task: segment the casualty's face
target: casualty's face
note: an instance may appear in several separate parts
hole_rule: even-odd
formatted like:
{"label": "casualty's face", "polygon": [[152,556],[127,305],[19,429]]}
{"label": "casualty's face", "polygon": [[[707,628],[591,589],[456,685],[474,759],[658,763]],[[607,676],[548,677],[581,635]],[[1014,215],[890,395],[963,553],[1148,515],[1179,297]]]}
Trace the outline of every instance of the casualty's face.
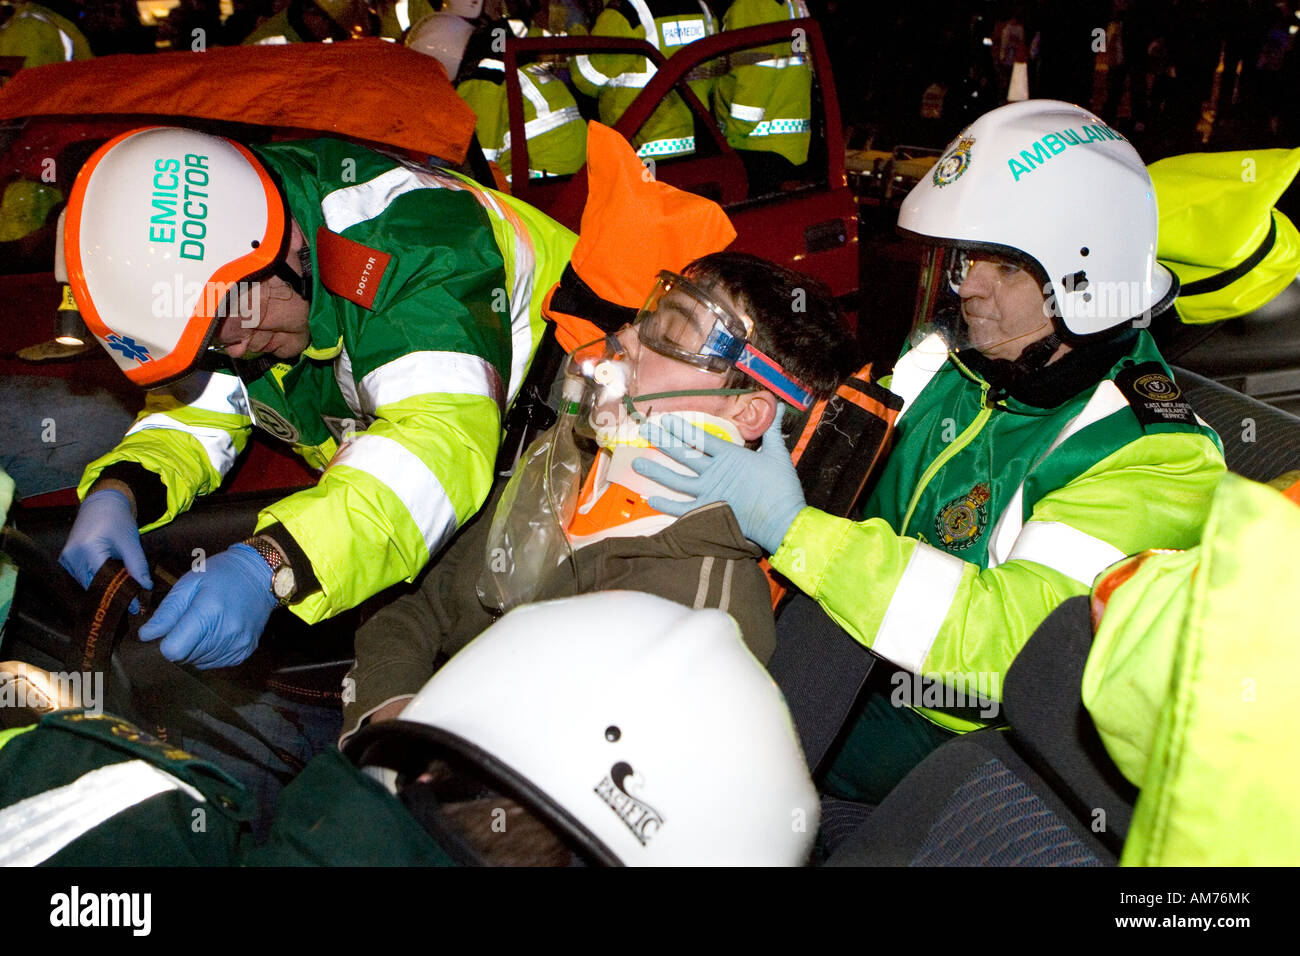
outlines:
{"label": "casualty's face", "polygon": [[[211,343],[233,358],[251,359],[260,355],[271,354],[283,359],[296,359],[310,344],[309,321],[309,303],[299,295],[278,275],[257,282],[252,295],[233,295],[228,299],[231,307]],[[294,222],[288,253],[288,261],[292,263],[298,260],[297,252],[306,244],[301,232]]]}
{"label": "casualty's face", "polygon": [[[618,340],[628,352],[635,372],[634,396],[651,396],[666,392],[689,390],[722,390],[726,384],[728,373],[711,371],[661,353],[643,344],[633,326],[627,326],[618,333]],[[673,337],[680,341],[707,339],[715,318],[690,296],[678,291],[671,291],[659,301],[656,315],[668,318],[684,331]],[[738,396],[718,395],[688,395],[633,401],[634,406],[642,415],[683,410],[703,412],[729,419]],[[739,306],[722,290],[709,291],[724,306],[740,312]]]}
{"label": "casualty's face", "polygon": [[1015,360],[1027,346],[1049,335],[1054,327],[1045,308],[1045,297],[1034,275],[1011,260],[989,255],[971,255],[963,279],[957,289],[971,345],[991,359]]}

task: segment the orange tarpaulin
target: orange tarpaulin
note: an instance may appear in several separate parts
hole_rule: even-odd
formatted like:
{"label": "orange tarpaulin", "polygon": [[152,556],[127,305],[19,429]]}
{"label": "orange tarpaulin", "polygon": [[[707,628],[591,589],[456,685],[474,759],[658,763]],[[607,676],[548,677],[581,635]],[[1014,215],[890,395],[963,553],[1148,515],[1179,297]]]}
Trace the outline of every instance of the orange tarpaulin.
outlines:
{"label": "orange tarpaulin", "polygon": [[214,48],[209,51],[113,56],[87,61],[55,64],[21,71],[0,90],[0,120],[36,116],[126,114],[199,118],[324,132],[397,147],[456,163],[463,162],[476,120],[472,109],[457,96],[438,61],[395,44],[375,39],[343,42]]}

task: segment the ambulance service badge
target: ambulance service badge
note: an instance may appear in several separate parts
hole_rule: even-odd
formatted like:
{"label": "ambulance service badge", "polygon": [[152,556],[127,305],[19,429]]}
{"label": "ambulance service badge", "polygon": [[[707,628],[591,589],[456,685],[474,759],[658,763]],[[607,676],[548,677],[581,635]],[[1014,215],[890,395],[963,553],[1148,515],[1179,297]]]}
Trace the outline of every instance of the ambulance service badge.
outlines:
{"label": "ambulance service badge", "polygon": [[979,483],[966,494],[947,503],[935,518],[935,532],[943,547],[953,551],[962,551],[972,546],[979,538],[987,524],[988,514],[988,503],[992,495],[987,484]]}
{"label": "ambulance service badge", "polygon": [[971,162],[971,148],[975,141],[973,137],[962,137],[954,147],[938,161],[934,168],[932,180],[935,186],[943,187],[957,180],[967,169]]}

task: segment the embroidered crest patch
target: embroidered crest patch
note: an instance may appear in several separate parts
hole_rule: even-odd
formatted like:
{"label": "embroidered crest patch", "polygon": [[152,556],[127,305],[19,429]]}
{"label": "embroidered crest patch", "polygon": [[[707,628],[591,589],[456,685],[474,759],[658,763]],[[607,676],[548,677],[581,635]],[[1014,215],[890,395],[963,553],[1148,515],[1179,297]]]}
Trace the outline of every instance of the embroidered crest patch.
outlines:
{"label": "embroidered crest patch", "polygon": [[971,162],[971,148],[975,141],[973,137],[962,137],[951,151],[941,158],[934,168],[932,180],[934,185],[941,188],[955,181],[968,169]]}
{"label": "embroidered crest patch", "polygon": [[937,536],[943,547],[953,551],[961,551],[970,547],[977,541],[987,524],[988,516],[988,503],[992,495],[987,484],[979,483],[966,494],[947,503],[936,516],[934,527]]}

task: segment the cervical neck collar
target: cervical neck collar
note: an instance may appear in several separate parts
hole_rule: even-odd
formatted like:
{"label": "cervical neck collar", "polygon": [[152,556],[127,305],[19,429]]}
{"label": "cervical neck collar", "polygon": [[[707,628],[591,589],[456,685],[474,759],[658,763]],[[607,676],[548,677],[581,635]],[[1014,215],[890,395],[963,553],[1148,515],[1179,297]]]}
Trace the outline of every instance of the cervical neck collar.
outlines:
{"label": "cervical neck collar", "polygon": [[[675,518],[651,508],[647,501],[648,497],[657,496],[676,501],[690,500],[690,496],[670,489],[636,472],[631,465],[639,458],[646,458],[679,473],[693,474],[689,468],[674,461],[639,435],[639,425],[630,421],[616,432],[601,435],[602,447],[581,491],[576,512],[567,529],[574,549],[611,537],[646,536],[657,533],[673,523]],[[706,413],[672,412],[721,439],[740,444],[742,439],[733,422]],[[662,414],[649,415],[650,422],[658,422]]]}

